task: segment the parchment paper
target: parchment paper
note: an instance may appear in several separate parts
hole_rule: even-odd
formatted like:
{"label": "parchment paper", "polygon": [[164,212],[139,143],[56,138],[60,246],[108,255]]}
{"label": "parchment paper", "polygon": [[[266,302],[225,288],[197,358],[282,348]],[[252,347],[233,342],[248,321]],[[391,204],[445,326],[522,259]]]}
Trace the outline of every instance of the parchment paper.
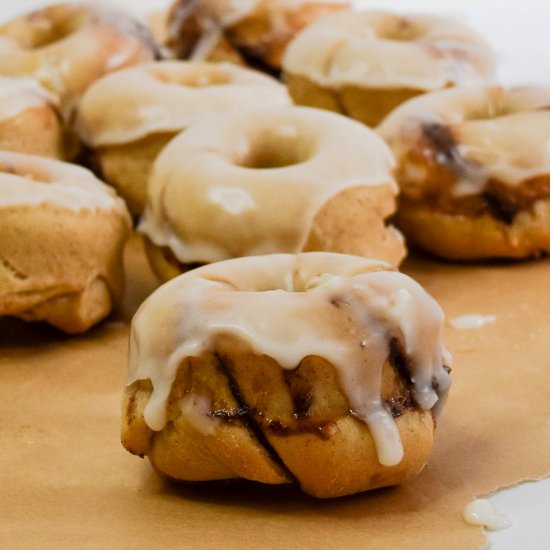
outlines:
{"label": "parchment paper", "polygon": [[449,318],[471,313],[496,315],[496,322],[471,330],[447,328],[446,344],[454,355],[453,385],[448,405],[438,426],[433,459],[420,477],[402,486],[330,501],[315,501],[291,487],[272,487],[246,483],[209,486],[176,486],[159,479],[146,461],[128,454],[119,443],[120,399],[125,377],[129,319],[140,302],[156,285],[143,256],[140,242],[134,238],[127,250],[128,286],[124,307],[109,320],[83,337],[67,337],[43,325],[31,325],[9,319],[0,320],[0,548],[240,548],[271,548],[466,549],[484,546],[483,530],[463,523],[461,509],[476,495],[550,474],[550,357],[548,339],[550,324],[549,260],[472,266],[441,264],[425,258],[408,259],[403,269],[424,285],[440,302]]}

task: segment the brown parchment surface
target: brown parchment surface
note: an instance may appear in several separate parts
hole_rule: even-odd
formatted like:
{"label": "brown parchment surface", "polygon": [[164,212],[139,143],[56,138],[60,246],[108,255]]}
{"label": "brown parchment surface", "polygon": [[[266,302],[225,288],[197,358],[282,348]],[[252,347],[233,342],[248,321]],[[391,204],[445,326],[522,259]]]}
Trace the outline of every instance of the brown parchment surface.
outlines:
{"label": "brown parchment surface", "polygon": [[446,343],[454,355],[453,386],[448,405],[439,424],[433,458],[420,477],[402,486],[330,501],[316,501],[289,487],[272,487],[243,483],[220,486],[173,486],[157,477],[147,461],[128,454],[119,443],[120,400],[126,372],[128,321],[138,304],[156,285],[142,254],[139,241],[134,239],[127,250],[128,288],[123,310],[86,336],[66,337],[43,325],[31,325],[9,319],[0,320],[0,548],[271,548],[466,549],[484,546],[484,533],[478,528],[466,525],[461,518],[462,508],[475,496],[528,479],[550,474],[550,349],[550,261],[476,266],[447,265],[424,259],[407,260],[403,270],[421,282],[440,302],[449,318],[472,313],[496,315],[496,322],[477,329],[457,330],[447,326]]}

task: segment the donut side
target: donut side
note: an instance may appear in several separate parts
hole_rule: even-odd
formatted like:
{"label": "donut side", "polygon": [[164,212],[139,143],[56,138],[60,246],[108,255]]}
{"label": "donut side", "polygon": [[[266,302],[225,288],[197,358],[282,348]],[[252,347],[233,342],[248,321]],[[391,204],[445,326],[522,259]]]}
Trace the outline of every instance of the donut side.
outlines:
{"label": "donut side", "polygon": [[283,76],[296,103],[335,111],[374,127],[400,104],[416,96],[434,90],[486,80],[492,78],[493,68],[492,54],[488,45],[474,30],[453,19],[423,15],[402,15],[373,10],[354,12],[346,12],[330,15],[309,26],[293,39],[283,57]]}
{"label": "donut side", "polygon": [[127,220],[109,213],[71,212],[53,207],[43,206],[38,211],[34,208],[2,209],[0,220],[1,276],[0,315],[9,315],[32,321],[44,320],[67,333],[79,333],[85,331],[108,315],[121,298],[124,284],[122,265],[122,250],[128,231]]}
{"label": "donut side", "polygon": [[215,61],[227,61],[248,66],[275,75],[280,72],[283,54],[288,44],[296,34],[317,20],[331,13],[350,8],[349,2],[337,1],[330,2],[302,1],[295,2],[264,0],[248,4],[239,4],[228,2],[220,2],[177,0],[170,9],[167,20],[168,35],[167,44],[178,58]]}
{"label": "donut side", "polygon": [[122,442],[125,448],[134,454],[147,457],[158,472],[174,480],[197,481],[243,478],[267,484],[297,483],[304,492],[319,498],[331,498],[401,483],[419,474],[425,467],[431,454],[435,423],[431,413],[420,410],[412,401],[410,387],[389,361],[384,367],[382,396],[391,410],[399,431],[405,458],[395,466],[387,467],[380,464],[375,443],[367,426],[350,413],[350,406],[341,388],[334,367],[323,358],[312,356],[304,359],[296,369],[287,372],[271,358],[244,351],[235,353],[243,344],[224,342],[221,347],[227,350],[184,361],[180,367],[169,398],[169,425],[158,433],[148,427],[143,416],[145,405],[151,397],[152,387],[141,380],[125,390],[122,415]]}
{"label": "donut side", "polygon": [[[142,307],[132,322],[128,384],[124,392],[122,411],[122,442],[128,451],[141,456],[147,456],[156,470],[169,478],[186,481],[245,478],[265,483],[296,483],[307,493],[320,498],[340,496],[403,482],[425,468],[431,451],[436,418],[444,402],[449,383],[448,368],[450,358],[441,345],[442,313],[420,287],[381,262],[333,253],[306,253],[299,255],[277,255],[231,260],[196,269],[160,287]],[[150,323],[162,323],[166,330],[155,338],[151,336]]]}
{"label": "donut side", "polygon": [[482,86],[434,93],[405,104],[389,117],[378,129],[395,153],[397,160],[396,178],[401,188],[398,213],[395,221],[408,237],[410,243],[443,258],[461,260],[536,257],[549,252],[550,225],[548,219],[548,206],[550,199],[550,160],[546,145],[550,139],[550,121],[546,109],[550,96],[548,89],[532,87],[506,89],[499,87]]}
{"label": "donut side", "polygon": [[210,117],[174,138],[157,159],[149,184],[147,205],[138,229],[146,238],[146,249],[153,268],[163,280],[174,273],[180,273],[189,267],[235,257],[274,253],[295,253],[303,251],[330,251],[380,259],[398,264],[407,252],[401,234],[387,221],[395,210],[397,190],[392,173],[393,159],[386,145],[368,128],[345,117],[310,108],[287,107],[259,110],[251,109]]}
{"label": "donut side", "polygon": [[108,315],[121,298],[124,284],[122,261],[122,252],[130,230],[128,214],[121,200],[89,173],[71,165],[34,156],[3,152],[1,156],[0,190],[3,195],[0,206],[0,316],[16,316],[29,321],[44,321],[70,334],[83,332]]}

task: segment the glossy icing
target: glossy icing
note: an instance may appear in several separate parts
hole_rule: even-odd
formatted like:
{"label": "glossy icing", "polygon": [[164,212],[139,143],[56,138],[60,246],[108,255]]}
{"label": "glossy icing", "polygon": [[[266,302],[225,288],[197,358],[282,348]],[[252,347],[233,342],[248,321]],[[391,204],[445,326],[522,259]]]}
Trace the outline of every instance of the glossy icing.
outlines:
{"label": "glossy icing", "polygon": [[73,210],[85,210],[90,209],[113,210],[130,220],[124,203],[113,190],[95,177],[90,171],[72,164],[36,156],[1,151],[0,156],[0,208],[47,205],[59,206]]}
{"label": "glossy icing", "polygon": [[45,87],[61,96],[66,117],[82,92],[96,79],[107,72],[129,65],[153,59],[155,53],[152,40],[144,27],[132,19],[113,10],[88,4],[59,3],[41,8],[14,19],[0,27],[0,74],[14,76],[26,76],[35,78]]}
{"label": "glossy icing", "polygon": [[443,17],[423,15],[398,15],[373,10],[361,12],[340,12],[323,18],[303,31],[287,48],[283,61],[284,72],[303,76],[324,87],[335,88],[350,85],[361,87],[433,90],[456,84],[463,84],[489,77],[493,69],[492,55],[487,44],[476,32],[459,22]]}
{"label": "glossy icing", "polygon": [[243,258],[212,264],[185,274],[160,287],[142,306],[134,318],[131,331],[128,384],[147,379],[152,382],[153,392],[145,409],[145,421],[154,430],[162,430],[166,422],[166,404],[178,367],[185,358],[216,350],[217,336],[232,335],[246,343],[254,353],[268,355],[277,361],[283,369],[295,369],[306,356],[320,356],[331,362],[335,368],[354,415],[368,425],[375,440],[380,462],[389,466],[399,463],[403,455],[399,433],[391,414],[381,399],[382,368],[389,355],[389,340],[394,337],[400,340],[410,361],[413,397],[419,408],[439,410],[445,400],[451,379],[444,367],[452,360],[443,345],[443,313],[435,301],[414,281],[383,262],[330,253],[307,253],[298,255],[277,255]]}
{"label": "glossy icing", "polygon": [[492,531],[506,529],[512,525],[512,521],[487,499],[475,499],[466,506],[463,512],[464,520],[468,523],[485,527],[487,530]]}
{"label": "glossy icing", "polygon": [[507,88],[491,85],[480,85],[440,91],[416,98],[397,108],[377,129],[379,133],[390,145],[399,164],[411,147],[416,147],[424,126],[435,124],[446,128],[453,141],[450,145],[457,156],[456,160],[464,176],[458,178],[453,191],[455,195],[467,195],[481,192],[490,178],[516,187],[526,180],[550,174],[550,87],[534,86]]}
{"label": "glossy icing", "polygon": [[112,73],[95,83],[84,96],[80,106],[77,124],[79,133],[86,144],[93,147],[131,142],[153,133],[179,131],[210,114],[243,107],[282,106],[292,103],[285,88],[274,79],[254,71],[225,63],[208,63],[177,61],[165,61],[144,64]]}
{"label": "glossy icing", "polygon": [[57,109],[57,103],[56,98],[36,81],[29,78],[4,77],[0,76],[0,120],[8,119],[16,116],[28,109],[42,105],[50,105],[53,109]]}
{"label": "glossy icing", "polygon": [[213,117],[194,126],[171,141],[158,158],[150,180],[148,202],[139,229],[158,246],[168,246],[180,261],[185,263],[217,261],[234,257],[281,252],[300,252],[305,244],[315,215],[325,202],[341,191],[360,186],[387,186],[393,194],[398,192],[392,176],[393,158],[383,141],[364,125],[336,114],[309,108],[288,107],[279,109],[247,110]]}

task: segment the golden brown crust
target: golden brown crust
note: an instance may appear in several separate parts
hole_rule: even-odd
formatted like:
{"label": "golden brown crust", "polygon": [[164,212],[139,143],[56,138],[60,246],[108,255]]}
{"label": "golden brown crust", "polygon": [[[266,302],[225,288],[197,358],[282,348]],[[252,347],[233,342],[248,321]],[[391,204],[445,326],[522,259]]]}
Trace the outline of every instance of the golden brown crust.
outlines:
{"label": "golden brown crust", "polygon": [[46,103],[27,108],[22,112],[12,117],[0,121],[0,149],[61,159],[67,158],[68,149],[65,136],[61,122],[57,113],[53,107]]}
{"label": "golden brown crust", "polygon": [[154,273],[160,281],[165,282],[170,280],[187,271],[187,267],[179,261],[168,247],[160,247],[156,245],[146,236],[143,236],[145,252],[150,265]]}
{"label": "golden brown crust", "polygon": [[[303,247],[303,252],[318,251],[328,251],[384,260],[398,266],[407,254],[405,242],[401,233],[385,220],[395,212],[395,196],[388,184],[375,187],[356,187],[342,191],[327,201],[315,215],[308,238]],[[158,247],[148,237],[144,236],[144,242],[146,254],[153,271],[160,281],[168,281],[196,266],[181,264],[168,247]]]}
{"label": "golden brown crust", "polygon": [[403,88],[389,89],[374,89],[360,88],[356,86],[342,86],[337,90],[333,90],[323,87],[303,76],[285,73],[284,79],[288,86],[289,92],[294,101],[298,105],[310,106],[332,111],[356,119],[373,128],[379,124],[387,115],[399,105],[421,93],[417,90]]}
{"label": "golden brown crust", "polygon": [[547,209],[550,199],[550,176],[548,172],[548,154],[544,147],[550,128],[550,121],[545,109],[550,93],[548,89],[542,87],[504,88],[486,85],[477,87],[436,92],[409,102],[398,109],[377,129],[393,150],[397,159],[396,178],[401,190],[397,223],[412,243],[434,254],[449,259],[521,258],[549,253],[550,224]]}
{"label": "golden brown crust", "polygon": [[165,145],[174,137],[174,133],[161,133],[159,134],[152,134],[133,142],[114,144],[108,146],[98,147],[95,153],[102,177],[113,186],[125,201],[132,215],[136,217],[142,213],[146,201],[147,183],[154,161]]}
{"label": "golden brown crust", "polygon": [[[339,384],[335,370],[326,360],[312,356],[305,358],[295,370],[284,370],[271,358],[250,353],[238,342],[228,338],[219,340],[217,353],[187,360],[181,365],[170,395],[167,426],[160,433],[148,430],[143,420],[143,409],[152,386],[140,381],[127,388],[123,413],[123,444],[131,453],[148,456],[156,469],[169,477],[191,481],[242,477],[266,483],[285,483],[296,481],[306,493],[321,498],[329,498],[400,483],[420,472],[425,466],[431,451],[434,425],[430,412],[422,412],[412,405],[408,386],[389,362],[384,366],[382,398],[391,405],[404,448],[404,459],[394,467],[380,466],[374,441],[366,424],[354,417]],[[186,399],[204,399],[207,425],[198,425],[184,413]]]}
{"label": "golden brown crust", "polygon": [[84,332],[108,314],[121,297],[123,289],[122,250],[128,231],[127,219],[113,212],[73,211],[43,205],[25,207],[3,208],[0,220],[0,315],[12,315],[28,320],[43,320],[68,333]]}
{"label": "golden brown crust", "polygon": [[550,253],[550,198],[534,202],[530,208],[517,213],[511,223],[504,222],[487,213],[475,216],[456,214],[450,214],[433,209],[423,204],[416,203],[404,205],[399,210],[397,221],[399,226],[407,236],[409,242],[440,257],[455,260],[473,260],[493,258],[507,258],[518,259],[539,256]]}
{"label": "golden brown crust", "polygon": [[304,28],[327,14],[349,8],[349,4],[341,2],[324,2],[306,1],[292,5],[266,0],[260,1],[250,12],[237,21],[226,25],[219,18],[225,14],[213,13],[205,2],[200,0],[177,0],[171,7],[167,21],[168,33],[167,44],[179,59],[187,59],[196,54],[198,43],[213,32],[220,32],[216,42],[212,45],[204,59],[211,61],[229,61],[277,72],[281,69],[282,56],[289,42]]}
{"label": "golden brown crust", "polygon": [[228,30],[229,42],[235,44],[238,51],[244,51],[248,58],[257,59],[267,66],[277,70],[281,69],[283,55],[289,42],[303,29],[322,17],[335,12],[350,8],[347,4],[309,1],[293,6],[285,6],[281,9],[276,2],[265,6],[260,5],[256,12]]}
{"label": "golden brown crust", "polygon": [[44,320],[68,333],[83,332],[105,317],[123,295],[122,251],[130,229],[128,213],[121,199],[88,171],[74,165],[36,156],[3,151],[0,160],[0,316],[15,316],[27,320]]}
{"label": "golden brown crust", "polygon": [[329,251],[379,259],[399,265],[407,253],[402,234],[392,226],[387,224],[387,218],[395,212],[395,198],[393,190],[387,184],[374,187],[356,187],[342,191],[328,201],[315,216],[308,238],[302,251]]}
{"label": "golden brown crust", "polygon": [[[143,417],[143,408],[151,392],[146,383],[138,382],[127,388],[123,412],[122,441],[125,447],[136,454],[148,456],[156,470],[169,477],[189,481],[201,481],[219,479],[245,478],[266,483],[285,483],[290,479],[282,466],[273,460],[269,453],[261,444],[247,422],[248,413],[232,392],[219,357],[210,354],[199,358],[188,358],[181,365],[171,391],[168,407],[168,425],[160,432],[154,432],[147,427]],[[197,426],[189,416],[182,413],[185,399],[207,399],[209,408],[206,427]]]}

